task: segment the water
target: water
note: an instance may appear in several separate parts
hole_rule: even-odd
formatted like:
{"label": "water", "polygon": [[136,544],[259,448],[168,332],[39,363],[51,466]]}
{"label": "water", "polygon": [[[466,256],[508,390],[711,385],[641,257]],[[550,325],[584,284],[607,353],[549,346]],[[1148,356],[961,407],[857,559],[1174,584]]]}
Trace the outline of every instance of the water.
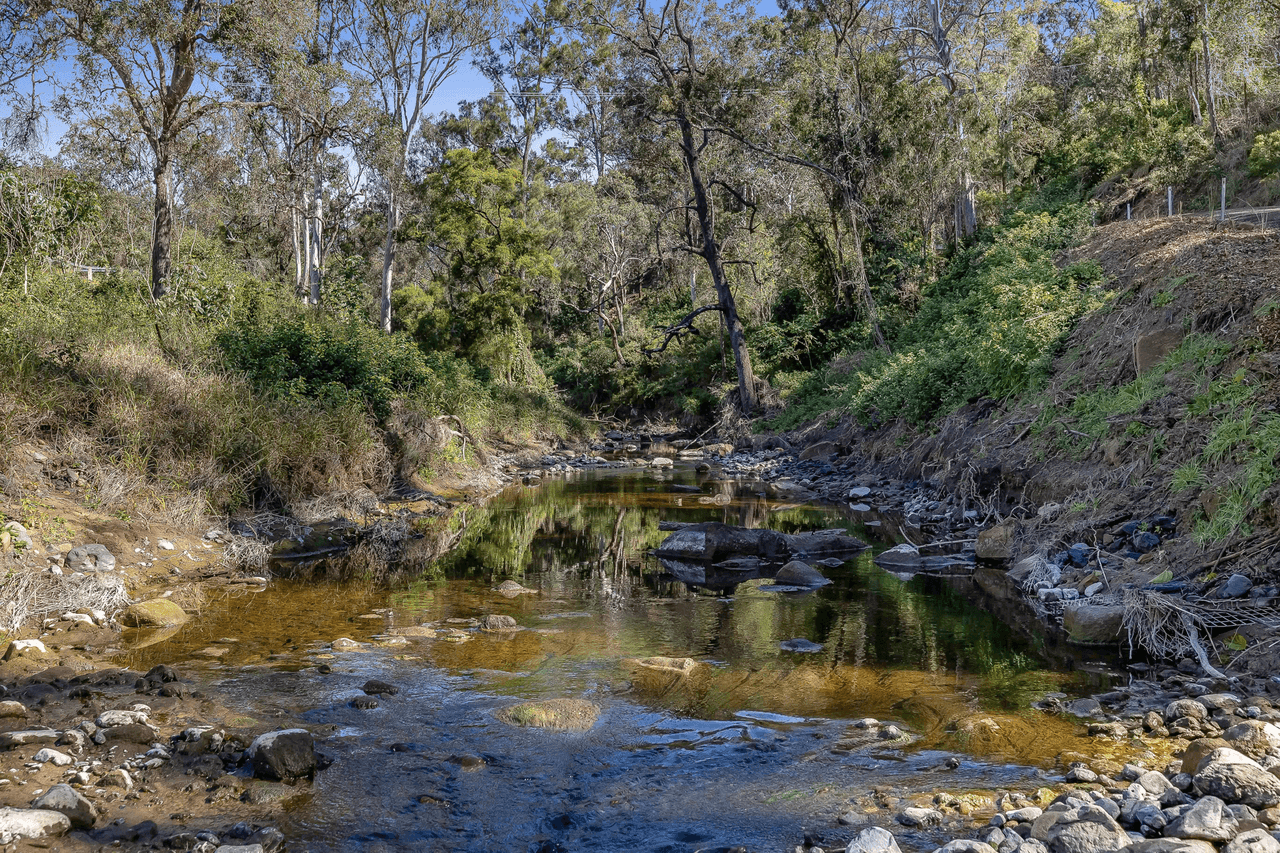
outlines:
{"label": "water", "polygon": [[[336,760],[289,808],[283,830],[311,850],[526,850],[661,851],[792,849],[807,828],[823,832],[830,850],[856,832],[834,824],[849,809],[885,826],[902,806],[928,803],[936,791],[1035,790],[1066,753],[1099,754],[1074,721],[1031,712],[1030,699],[1047,690],[1079,691],[1089,686],[1073,674],[1053,671],[1043,652],[943,583],[922,578],[904,582],[874,567],[868,551],[838,567],[823,567],[834,584],[803,596],[771,592],[766,578],[710,589],[681,582],[645,552],[664,539],[659,520],[720,522],[788,531],[837,527],[871,537],[838,510],[778,504],[755,495],[753,486],[705,481],[687,469],[665,474],[635,471],[586,473],[531,489],[512,487],[489,504],[431,524],[405,559],[413,579],[393,585],[283,582],[213,600],[197,623],[124,654],[121,662],[140,669],[164,660],[194,669],[242,702],[247,718],[265,723],[283,711],[331,733],[321,748]],[[601,707],[600,721],[586,734],[511,728],[492,714],[518,700],[586,698]],[[394,627],[467,619],[493,613],[512,615],[525,630],[507,634],[468,630],[460,643],[441,638],[330,654],[326,645],[340,636],[367,643]],[[348,706],[368,677],[402,687],[370,712]],[[850,723],[865,716],[894,721],[912,733],[910,742],[886,742]],[[682,677],[634,663],[652,656],[695,659],[699,665]],[[946,837],[895,828],[905,849],[930,849]],[[506,599],[492,589],[510,578],[538,592]],[[785,652],[780,645],[793,639],[821,645],[815,652]],[[671,490],[676,483],[703,487],[700,495]],[[949,755],[962,758],[958,769],[943,766]],[[990,800],[972,795],[979,815]],[[892,804],[875,786],[893,787]]]}

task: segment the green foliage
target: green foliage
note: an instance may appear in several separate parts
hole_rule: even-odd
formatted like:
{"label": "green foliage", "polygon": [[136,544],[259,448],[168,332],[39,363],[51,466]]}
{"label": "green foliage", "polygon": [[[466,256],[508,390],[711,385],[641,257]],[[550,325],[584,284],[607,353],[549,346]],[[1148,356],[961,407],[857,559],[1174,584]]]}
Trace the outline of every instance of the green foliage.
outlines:
{"label": "green foliage", "polygon": [[1273,177],[1280,173],[1280,129],[1269,133],[1261,133],[1256,135],[1248,156],[1248,169],[1251,176],[1258,178],[1264,178]]}
{"label": "green foliage", "polygon": [[776,428],[788,428],[817,409],[839,403],[865,424],[875,426],[899,417],[917,425],[944,415],[959,406],[982,397],[1006,397],[1034,388],[1046,374],[1056,347],[1082,313],[1100,304],[1101,269],[1093,260],[1057,267],[1053,256],[1088,233],[1091,213],[1086,205],[1070,204],[1051,212],[1027,210],[1044,201],[1036,197],[985,234],[974,247],[957,256],[946,275],[924,294],[922,307],[891,343],[893,354],[874,351],[848,356],[851,368],[830,370],[811,377],[790,395],[799,404],[772,424]]}
{"label": "green foliage", "polygon": [[246,373],[257,388],[288,400],[314,399],[336,406],[354,405],[367,408],[381,421],[389,416],[393,399],[419,392],[438,392],[439,379],[412,340],[401,334],[386,335],[364,324],[350,322],[343,324],[299,317],[271,327],[253,325],[223,331],[216,340],[228,366]]}

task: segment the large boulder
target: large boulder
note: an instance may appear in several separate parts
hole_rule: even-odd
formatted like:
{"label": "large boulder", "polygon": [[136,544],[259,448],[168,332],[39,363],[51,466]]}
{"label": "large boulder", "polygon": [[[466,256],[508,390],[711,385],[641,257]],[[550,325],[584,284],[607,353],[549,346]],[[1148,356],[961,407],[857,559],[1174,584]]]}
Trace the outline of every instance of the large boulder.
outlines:
{"label": "large boulder", "polygon": [[1051,853],[1101,853],[1119,850],[1130,842],[1128,835],[1118,823],[1107,812],[1096,806],[1087,805],[1064,812],[1060,819],[1047,829],[1045,843]]}
{"label": "large boulder", "polygon": [[19,838],[40,838],[64,835],[71,827],[71,822],[65,815],[57,811],[42,809],[23,809],[0,807],[0,844],[8,844]]}
{"label": "large boulder", "polygon": [[255,739],[248,749],[248,755],[252,763],[254,776],[263,779],[290,782],[302,778],[313,778],[317,767],[317,760],[312,735],[304,729],[288,729],[266,733]]}
{"label": "large boulder", "polygon": [[1224,801],[1214,796],[1207,796],[1200,799],[1178,817],[1163,828],[1162,834],[1169,837],[1219,842],[1230,840],[1236,833],[1236,819],[1226,810]]}
{"label": "large boulder", "polygon": [[839,451],[835,443],[828,441],[822,441],[808,446],[801,451],[799,458],[802,461],[816,460],[825,461],[837,455]]}
{"label": "large boulder", "polygon": [[1255,720],[1247,720],[1227,728],[1221,736],[1233,748],[1252,757],[1260,758],[1273,751],[1280,750],[1280,728],[1272,723]]}
{"label": "large boulder", "polygon": [[1009,522],[979,532],[975,547],[975,554],[977,559],[991,561],[1005,561],[1011,558],[1017,530],[1015,523]]}
{"label": "large boulder", "polygon": [[120,619],[121,623],[127,627],[143,628],[180,626],[191,618],[173,601],[163,598],[157,598],[133,604],[125,610]]}
{"label": "large boulder", "polygon": [[866,543],[839,530],[813,531],[787,535],[770,530],[735,527],[717,521],[686,525],[674,531],[654,550],[657,556],[671,559],[716,562],[735,557],[755,556],[768,561],[782,562],[798,554],[813,555],[856,552],[866,549]]}
{"label": "large boulder", "polygon": [[78,829],[91,829],[97,819],[93,804],[77,791],[66,784],[56,784],[33,802],[34,808],[58,812],[66,816],[70,822],[71,827]]}
{"label": "large boulder", "polygon": [[1222,853],[1280,853],[1280,841],[1265,830],[1260,828],[1253,828],[1238,835],[1222,849]]}
{"label": "large boulder", "polygon": [[1204,794],[1217,797],[1227,803],[1247,805],[1255,809],[1267,808],[1280,804],[1280,779],[1262,768],[1258,763],[1233,749],[1219,747],[1202,760],[1193,779],[1196,788]]}

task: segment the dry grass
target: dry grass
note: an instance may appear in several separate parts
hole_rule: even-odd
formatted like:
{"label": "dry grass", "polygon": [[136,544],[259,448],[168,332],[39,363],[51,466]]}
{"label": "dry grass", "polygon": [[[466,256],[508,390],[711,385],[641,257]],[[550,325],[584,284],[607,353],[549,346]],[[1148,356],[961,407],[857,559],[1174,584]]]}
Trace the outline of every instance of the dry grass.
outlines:
{"label": "dry grass", "polygon": [[0,583],[0,627],[11,634],[29,620],[41,619],[51,614],[90,609],[99,609],[109,614],[129,604],[129,598],[123,581],[117,576],[107,573],[98,573],[79,576],[63,576],[41,571],[18,570],[9,572]]}

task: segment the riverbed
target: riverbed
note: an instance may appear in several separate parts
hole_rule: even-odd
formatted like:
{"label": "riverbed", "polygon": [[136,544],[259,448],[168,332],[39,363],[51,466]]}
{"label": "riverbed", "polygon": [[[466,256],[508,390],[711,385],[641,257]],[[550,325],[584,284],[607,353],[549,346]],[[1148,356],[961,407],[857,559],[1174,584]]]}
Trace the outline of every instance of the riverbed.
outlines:
{"label": "riverbed", "polygon": [[[1069,756],[1100,754],[1076,718],[1039,714],[1029,703],[1048,692],[1085,696],[1121,673],[1060,671],[1042,641],[1015,631],[975,605],[955,585],[923,577],[902,580],[875,567],[871,549],[837,565],[819,566],[833,584],[804,594],[773,591],[768,577],[694,584],[646,553],[666,537],[658,522],[717,521],[789,532],[841,528],[882,548],[894,544],[837,506],[790,505],[766,498],[752,485],[677,470],[600,470],[508,490],[447,520],[452,549],[441,559],[403,557],[411,568],[396,584],[282,580],[222,594],[190,626],[121,653],[118,663],[143,671],[162,661],[192,671],[243,708],[246,719],[298,718],[327,736],[320,748],[334,762],[288,803],[282,827],[294,850],[602,851],[791,850],[808,835],[834,849],[868,822],[888,825],[905,805],[955,800],[956,821],[983,820],[999,791],[1033,792],[1058,777]],[[493,714],[516,701],[579,697],[600,706],[600,720],[587,732],[569,733],[510,727]],[[904,850],[927,850],[960,833],[955,825],[895,831]],[[372,677],[400,688],[363,711],[349,704]],[[635,663],[654,656],[693,660],[693,668],[679,677]],[[478,631],[473,620],[492,614],[512,616],[520,631]],[[436,637],[391,638],[393,629],[424,625],[440,629]],[[506,597],[495,588],[510,579],[533,592]],[[434,555],[437,538],[423,537],[421,549]],[[865,720],[895,724],[898,735]]]}

